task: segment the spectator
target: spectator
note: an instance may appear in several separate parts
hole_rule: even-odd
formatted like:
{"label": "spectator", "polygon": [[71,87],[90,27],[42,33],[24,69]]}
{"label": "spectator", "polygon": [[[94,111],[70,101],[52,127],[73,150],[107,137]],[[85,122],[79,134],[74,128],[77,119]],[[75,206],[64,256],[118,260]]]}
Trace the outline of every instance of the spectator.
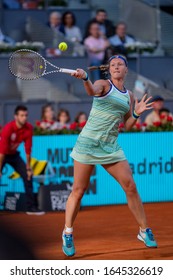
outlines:
{"label": "spectator", "polygon": [[73,123],[70,125],[70,129],[74,130],[77,129],[82,129],[85,125],[87,121],[87,117],[86,113],[81,111],[81,112],[78,113],[75,118]]}
{"label": "spectator", "polygon": [[154,96],[152,100],[153,104],[153,111],[146,116],[148,117],[146,117],[144,122],[148,125],[147,126],[153,125],[153,123],[160,122],[160,117],[159,113],[162,108],[163,108],[164,100],[161,96],[157,95],[159,96]]}
{"label": "spectator", "polygon": [[95,18],[91,19],[87,24],[84,38],[88,37],[90,33],[90,25],[93,23],[98,23],[100,28],[101,35],[104,37],[108,38],[112,36],[113,36],[114,32],[114,27],[111,21],[107,19],[107,12],[103,9],[99,9],[96,11],[96,15]]}
{"label": "spectator", "polygon": [[62,19],[62,23],[64,27],[65,33],[65,38],[72,42],[81,42],[82,40],[82,36],[80,28],[77,26],[76,25],[76,21],[75,16],[72,12],[68,11],[67,11],[63,14]]}
{"label": "spectator", "polygon": [[75,122],[81,127],[82,127],[86,124],[87,118],[87,116],[85,112],[79,112],[75,118]]}
{"label": "spectator", "polygon": [[70,115],[68,110],[64,109],[60,109],[57,115],[57,121],[56,125],[57,129],[69,128],[70,126]]}
{"label": "spectator", "polygon": [[171,114],[169,110],[170,109],[165,108],[161,108],[163,109],[160,109],[159,113],[161,125],[162,123],[163,125],[168,123],[172,123],[173,119]]}
{"label": "spectator", "polygon": [[62,24],[62,17],[60,13],[55,11],[53,12],[49,15],[49,19],[48,26],[53,30],[58,33],[60,32],[64,34],[65,34],[64,26]]}
{"label": "spectator", "polygon": [[[86,48],[88,54],[89,62],[89,66],[100,66],[103,62],[104,57],[105,55],[105,51],[108,47],[109,45],[109,41],[101,36],[100,33],[100,29],[98,23],[91,23],[89,30],[89,34],[91,34],[85,39],[84,44]],[[100,70],[96,70],[92,72],[92,80],[94,81],[98,79],[100,79]]]}
{"label": "spectator", "polygon": [[11,38],[10,37],[3,34],[1,28],[0,30],[0,43],[4,42],[5,43],[11,44],[11,45],[15,44],[15,41]]}
{"label": "spectator", "polygon": [[128,35],[127,34],[127,25],[123,22],[119,22],[116,27],[115,29],[115,33],[111,38],[110,36],[109,41],[114,50],[113,51],[117,53],[124,54],[122,55],[127,55],[126,49],[125,46],[126,43],[134,43],[135,41],[135,39]]}
{"label": "spectator", "polygon": [[49,104],[47,104],[42,107],[41,122],[36,122],[36,125],[42,128],[43,129],[52,130],[56,129],[56,124],[54,111],[51,105]]}
{"label": "spectator", "polygon": [[[28,116],[28,111],[26,107],[22,105],[20,105],[15,108],[14,115],[14,120],[10,122],[4,126],[1,133],[0,144],[0,177],[1,179],[3,167],[8,164],[14,168],[19,174],[23,180],[26,193],[26,200],[27,214],[32,215],[30,214],[41,215],[45,213],[41,211],[36,207],[33,192],[33,182],[32,178],[33,172],[30,164],[31,162],[32,137],[33,131],[31,124],[27,122]],[[23,142],[25,143],[26,163],[23,160],[20,155],[19,151],[17,151],[18,146]]]}

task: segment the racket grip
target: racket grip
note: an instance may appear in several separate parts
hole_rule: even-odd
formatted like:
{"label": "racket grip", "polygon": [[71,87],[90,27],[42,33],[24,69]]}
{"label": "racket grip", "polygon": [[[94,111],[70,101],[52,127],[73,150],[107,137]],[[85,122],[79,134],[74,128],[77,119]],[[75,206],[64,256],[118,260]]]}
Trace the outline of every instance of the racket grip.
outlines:
{"label": "racket grip", "polygon": [[60,71],[61,72],[69,74],[76,73],[78,71],[75,70],[63,68],[61,68]]}

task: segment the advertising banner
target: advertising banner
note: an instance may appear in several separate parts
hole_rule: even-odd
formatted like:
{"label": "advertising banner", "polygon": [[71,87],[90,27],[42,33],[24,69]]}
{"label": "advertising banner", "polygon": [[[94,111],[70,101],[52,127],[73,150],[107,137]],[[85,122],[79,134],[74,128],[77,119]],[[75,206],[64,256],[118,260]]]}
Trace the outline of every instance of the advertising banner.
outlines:
{"label": "advertising banner", "polygon": [[[138,190],[143,202],[173,201],[173,149],[172,145],[173,141],[173,132],[156,133],[123,133],[119,135],[119,142],[125,153],[133,174]],[[49,180],[49,174],[44,178],[44,182],[42,182],[45,186],[50,184],[66,185],[68,191],[71,190],[73,181],[73,160],[70,156],[71,151],[77,139],[77,135],[61,135],[57,136],[34,136],[33,143],[32,157],[36,158],[38,160],[47,160],[54,172],[55,176]],[[98,165],[95,168],[91,178],[89,187],[82,200],[82,206],[88,206],[112,204],[122,204],[127,203],[125,193],[115,179],[106,172],[102,166]],[[6,165],[3,170],[2,183],[3,186],[0,187],[0,209],[4,209],[4,200],[6,192],[11,192],[24,193],[24,187],[21,178],[17,179],[9,179],[9,175],[14,171],[10,166]],[[34,192],[37,193],[40,187],[40,182],[34,179]],[[19,149],[23,158],[25,158],[24,148],[22,144]]]}

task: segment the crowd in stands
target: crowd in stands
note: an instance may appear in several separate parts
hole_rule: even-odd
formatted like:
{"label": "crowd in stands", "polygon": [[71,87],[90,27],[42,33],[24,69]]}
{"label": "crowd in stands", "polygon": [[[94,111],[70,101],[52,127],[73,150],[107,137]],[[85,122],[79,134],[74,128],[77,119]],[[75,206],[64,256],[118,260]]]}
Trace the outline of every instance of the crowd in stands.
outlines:
{"label": "crowd in stands", "polygon": [[69,11],[64,12],[62,16],[61,13],[56,11],[55,13],[55,11],[50,14],[49,19],[48,26],[53,30],[58,33],[61,32],[65,37],[67,39],[72,42],[82,42],[82,33],[79,27],[77,26],[76,25],[76,20],[75,16],[73,12]]}
{"label": "crowd in stands", "polygon": [[[67,11],[62,14],[59,12],[55,11],[51,13],[50,12],[49,18],[48,25],[57,36],[61,36],[61,40],[73,45],[73,51],[72,55],[75,56],[82,56],[85,54],[85,50],[83,44],[82,45],[83,38],[81,30],[76,24],[76,18],[73,12],[69,11]],[[52,49],[47,51],[50,55],[50,50],[52,55],[54,56],[62,54],[55,48]]]}
{"label": "crowd in stands", "polygon": [[[45,27],[51,28],[53,32],[63,40],[67,40],[67,43],[72,44],[73,48],[72,55],[77,56],[81,56],[87,53],[88,59],[88,66],[99,66],[105,62],[111,55],[116,53],[127,54],[124,45],[126,43],[133,42],[136,40],[131,36],[127,35],[127,28],[126,24],[122,22],[118,23],[116,27],[114,25],[108,18],[107,12],[103,9],[98,9],[94,18],[90,19],[86,24],[84,32],[81,31],[80,25],[76,20],[75,14],[71,11],[66,11],[63,13],[56,11],[52,11],[49,15],[47,23],[45,21]],[[11,9],[16,9],[20,7],[24,7],[30,4],[35,3],[35,5],[39,5],[40,1],[26,1],[22,0],[18,1],[12,1],[4,0],[4,7]],[[55,56],[63,54],[58,50],[58,46],[54,47],[54,43],[52,40],[52,46],[46,50],[46,54],[50,56]],[[0,41],[14,43],[14,40],[7,36],[8,34],[4,35],[0,29]],[[99,70],[92,73],[92,80],[99,79],[101,76]]]}
{"label": "crowd in stands", "polygon": [[[128,34],[126,22],[118,22],[116,26],[108,19],[107,12],[103,9],[98,9],[96,12],[95,17],[89,20],[86,24],[85,30],[83,33],[77,23],[74,13],[71,11],[66,11],[63,13],[56,11],[51,12],[45,25],[58,35],[60,34],[64,36],[64,38],[75,45],[78,50],[80,45],[82,45],[88,57],[88,66],[99,66],[105,63],[110,56],[116,53],[128,55],[125,45],[127,43],[133,43],[137,40],[130,34]],[[87,120],[87,116],[83,111],[78,114],[72,123],[69,112],[65,109],[61,109],[56,116],[51,104],[47,104],[42,109],[42,113],[41,120],[36,122],[36,127],[45,130],[80,129],[84,126]],[[163,98],[159,96],[155,96],[153,99],[154,103],[152,112],[148,114],[144,122],[139,119],[135,126],[137,129],[143,127],[143,128],[155,125],[157,126],[172,122],[172,115],[167,108],[164,108],[164,102]],[[4,0],[3,3],[4,7],[10,9],[17,9],[21,8],[28,9],[37,8],[41,1],[11,0],[13,1]],[[10,44],[15,44],[14,40],[12,39],[0,29],[0,42],[6,42]],[[101,78],[100,70],[91,71],[91,80],[94,81]],[[123,122],[120,126],[120,131],[124,130]]]}
{"label": "crowd in stands", "polygon": [[47,104],[42,107],[42,109],[41,120],[37,121],[36,122],[36,128],[39,128],[46,131],[50,131],[57,130],[57,131],[66,129],[73,130],[80,130],[85,126],[87,119],[87,114],[84,112],[78,112],[74,119],[75,120],[71,122],[70,114],[68,110],[61,108],[56,115],[54,110],[51,104]]}
{"label": "crowd in stands", "polygon": [[[135,42],[135,38],[132,36],[127,34],[127,27],[126,23],[122,22],[117,23],[116,28],[113,24],[108,18],[107,12],[103,9],[98,9],[94,18],[93,18],[86,23],[84,34],[83,35],[80,28],[76,23],[76,19],[74,13],[70,11],[67,11],[61,15],[59,12],[52,12],[49,17],[49,21],[48,25],[57,32],[60,32],[66,37],[64,38],[74,43],[78,43],[83,44],[88,55],[88,60],[89,66],[97,66],[103,64],[107,55],[107,50],[111,49],[112,53],[116,53],[127,54],[125,46],[126,43],[131,43]],[[98,73],[96,76],[98,77]]]}
{"label": "crowd in stands", "polygon": [[[80,132],[85,125],[88,117],[86,113],[81,111],[76,114],[74,120],[71,120],[70,114],[67,109],[62,108],[56,113],[54,109],[49,102],[42,107],[40,120],[35,121],[35,129],[44,132],[48,134],[53,131],[58,134],[60,132],[62,133],[68,130],[72,132],[75,131]],[[144,130],[153,131],[158,131],[160,130],[156,128],[161,128],[160,131],[167,130],[173,130],[173,117],[172,113],[168,109],[164,107],[164,99],[160,96],[154,96],[152,100],[153,102],[153,110],[147,114],[146,118],[142,121],[140,117],[134,126],[132,131],[146,131]],[[123,121],[119,126],[119,132],[124,132],[125,130]],[[2,129],[2,127],[0,124],[0,133]]]}

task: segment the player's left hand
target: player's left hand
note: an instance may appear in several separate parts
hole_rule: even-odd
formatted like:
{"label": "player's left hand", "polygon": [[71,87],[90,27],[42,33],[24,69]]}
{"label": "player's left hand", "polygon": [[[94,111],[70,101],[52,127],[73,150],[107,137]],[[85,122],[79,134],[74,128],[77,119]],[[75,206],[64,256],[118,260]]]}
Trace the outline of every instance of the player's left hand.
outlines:
{"label": "player's left hand", "polygon": [[32,169],[27,169],[27,180],[30,181],[33,175],[33,173]]}
{"label": "player's left hand", "polygon": [[147,94],[145,94],[139,103],[137,99],[135,101],[135,112],[139,115],[141,115],[144,111],[148,110],[153,109],[153,106],[152,106],[154,102],[148,102],[153,98],[151,97],[147,98]]}

